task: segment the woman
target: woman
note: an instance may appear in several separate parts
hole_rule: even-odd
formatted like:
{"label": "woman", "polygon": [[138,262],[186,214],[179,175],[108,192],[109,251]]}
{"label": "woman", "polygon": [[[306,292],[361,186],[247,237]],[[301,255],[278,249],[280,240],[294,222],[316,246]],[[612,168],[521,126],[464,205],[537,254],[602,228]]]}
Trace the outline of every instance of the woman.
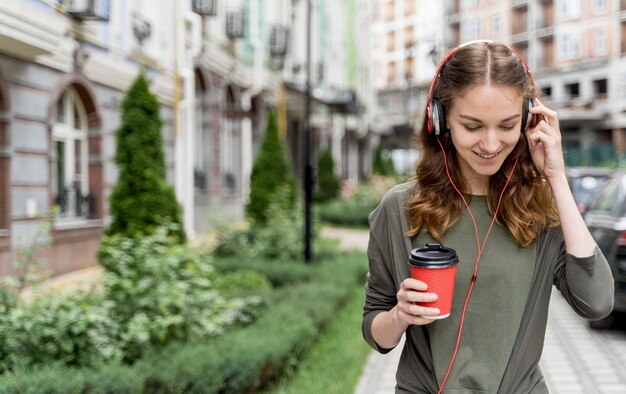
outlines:
{"label": "woman", "polygon": [[[414,179],[389,191],[377,209],[370,214],[369,268],[362,329],[365,339],[376,350],[385,354],[399,343],[404,333],[406,339],[396,377],[396,393],[546,393],[547,388],[538,365],[543,346],[551,288],[554,283],[577,314],[589,319],[598,319],[610,314],[613,302],[613,280],[608,264],[596,245],[579,213],[567,183],[557,114],[537,100],[532,76],[522,58],[504,44],[482,41],[465,44],[452,51],[441,63],[431,86],[426,116],[419,137],[421,156]],[[440,243],[456,250],[459,257],[451,315],[444,319],[433,319],[440,311],[415,304],[436,300],[437,295],[428,291],[426,284],[410,277],[407,260],[411,250],[427,243]]]}

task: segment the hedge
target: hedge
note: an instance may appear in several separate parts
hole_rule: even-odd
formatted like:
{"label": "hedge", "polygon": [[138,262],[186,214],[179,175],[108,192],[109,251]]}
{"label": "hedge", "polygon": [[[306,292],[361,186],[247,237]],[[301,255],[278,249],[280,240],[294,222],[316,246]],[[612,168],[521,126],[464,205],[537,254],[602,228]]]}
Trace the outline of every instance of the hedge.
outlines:
{"label": "hedge", "polygon": [[[267,307],[258,320],[251,324],[210,340],[170,345],[160,350],[151,352],[132,365],[112,364],[90,369],[82,369],[51,365],[35,370],[24,370],[0,376],[0,393],[222,393],[256,392],[297,366],[297,362],[317,338],[320,332],[333,318],[335,313],[350,296],[353,289],[364,282],[367,268],[365,254],[357,252],[339,254],[332,260],[304,266],[299,264],[283,264],[283,273],[292,270],[292,278],[302,275],[299,280],[295,280],[266,296]],[[245,269],[265,270],[265,264],[247,264]],[[238,268],[242,267],[239,261],[232,261]],[[229,269],[224,263],[222,269]]]}

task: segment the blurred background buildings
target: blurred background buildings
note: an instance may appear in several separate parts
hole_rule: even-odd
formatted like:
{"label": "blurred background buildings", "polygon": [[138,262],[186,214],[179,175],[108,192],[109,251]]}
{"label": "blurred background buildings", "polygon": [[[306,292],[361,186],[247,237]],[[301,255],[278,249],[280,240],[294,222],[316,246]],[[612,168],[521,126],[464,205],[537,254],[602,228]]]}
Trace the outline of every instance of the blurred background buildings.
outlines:
{"label": "blurred background buildings", "polygon": [[409,0],[312,0],[312,37],[306,35],[307,0],[0,0],[0,275],[9,273],[16,249],[30,241],[44,214],[57,204],[62,209],[52,231],[53,243],[45,256],[57,275],[93,264],[101,231],[109,222],[108,197],[116,181],[115,132],[120,123],[119,108],[125,89],[143,68],[151,81],[151,90],[160,98],[168,175],[184,211],[185,230],[192,236],[219,222],[241,219],[249,191],[249,175],[265,130],[267,108],[277,108],[282,135],[290,149],[295,173],[301,180],[304,169],[304,142],[307,38],[311,40],[312,114],[313,159],[328,147],[332,152],[337,173],[343,180],[357,182],[370,177],[373,151],[380,142],[393,156],[397,169],[407,174],[417,156],[410,144],[411,133],[421,124],[430,82],[439,60],[456,45],[474,39],[493,39],[509,44],[526,57],[545,103],[559,112],[568,165],[603,165],[620,162],[626,150],[626,5],[626,0],[461,0],[431,1]]}

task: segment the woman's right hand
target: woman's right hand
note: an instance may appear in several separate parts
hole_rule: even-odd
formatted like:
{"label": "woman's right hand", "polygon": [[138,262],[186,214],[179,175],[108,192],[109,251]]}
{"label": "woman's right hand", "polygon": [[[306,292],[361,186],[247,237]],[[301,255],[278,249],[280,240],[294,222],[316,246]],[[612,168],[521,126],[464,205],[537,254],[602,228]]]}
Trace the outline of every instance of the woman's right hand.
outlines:
{"label": "woman's right hand", "polygon": [[420,281],[412,278],[407,278],[401,283],[400,288],[396,295],[398,302],[395,308],[395,315],[397,321],[405,325],[425,325],[434,322],[434,319],[429,319],[422,316],[436,316],[440,314],[440,310],[435,308],[421,306],[415,303],[421,302],[432,302],[437,300],[437,294],[426,292],[427,288],[426,283]]}

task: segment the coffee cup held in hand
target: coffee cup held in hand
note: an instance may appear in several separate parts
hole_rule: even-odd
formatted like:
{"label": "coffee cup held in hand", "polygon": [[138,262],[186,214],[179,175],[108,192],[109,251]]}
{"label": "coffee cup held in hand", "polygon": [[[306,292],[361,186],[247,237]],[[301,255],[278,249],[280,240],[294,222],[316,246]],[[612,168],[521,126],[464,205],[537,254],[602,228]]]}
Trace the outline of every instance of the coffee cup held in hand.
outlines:
{"label": "coffee cup held in hand", "polygon": [[427,284],[427,292],[437,294],[438,300],[431,302],[419,302],[418,304],[425,307],[437,308],[440,310],[440,314],[436,316],[422,316],[431,319],[441,319],[449,316],[451,310],[456,272],[456,268],[459,261],[455,250],[444,246],[440,244],[427,244],[423,247],[414,249],[410,252],[409,263],[412,277]]}

